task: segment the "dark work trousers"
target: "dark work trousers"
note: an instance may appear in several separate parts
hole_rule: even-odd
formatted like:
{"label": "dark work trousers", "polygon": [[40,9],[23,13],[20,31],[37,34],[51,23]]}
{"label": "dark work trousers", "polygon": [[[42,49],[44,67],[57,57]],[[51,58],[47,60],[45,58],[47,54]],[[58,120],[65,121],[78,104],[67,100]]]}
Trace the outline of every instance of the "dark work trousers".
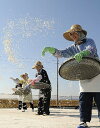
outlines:
{"label": "dark work trousers", "polygon": [[51,91],[51,89],[41,89],[40,92],[40,96],[38,104],[38,114],[41,115],[45,113],[45,114],[49,115],[50,113],[49,109],[50,105]]}
{"label": "dark work trousers", "polygon": [[23,102],[23,109],[26,110],[27,110],[27,106],[25,102]]}
{"label": "dark work trousers", "polygon": [[34,106],[32,102],[30,102],[30,109],[31,107],[33,111],[34,110]]}
{"label": "dark work trousers", "polygon": [[[26,110],[27,110],[27,105],[24,101],[23,105],[23,109]],[[30,109],[31,107],[33,111],[34,107],[33,103],[30,102]]]}
{"label": "dark work trousers", "polygon": [[100,111],[100,92],[81,92],[80,94],[79,101],[80,106],[79,104],[80,112],[80,121],[85,122],[90,122],[91,120],[92,109],[93,99],[95,102],[99,113]]}
{"label": "dark work trousers", "polygon": [[18,105],[18,109],[21,110],[22,108],[22,101],[17,101],[19,102]]}
{"label": "dark work trousers", "polygon": [[100,111],[98,111],[98,117],[100,120]]}

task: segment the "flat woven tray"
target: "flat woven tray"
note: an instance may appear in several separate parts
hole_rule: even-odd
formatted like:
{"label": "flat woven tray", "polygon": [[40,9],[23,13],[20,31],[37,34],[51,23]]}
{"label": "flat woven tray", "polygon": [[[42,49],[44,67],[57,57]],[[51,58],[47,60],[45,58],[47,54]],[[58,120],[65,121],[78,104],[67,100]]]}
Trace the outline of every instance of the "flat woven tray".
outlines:
{"label": "flat woven tray", "polygon": [[33,89],[43,89],[50,88],[50,85],[46,83],[40,82],[35,83],[32,87],[32,85],[30,86],[32,90]]}
{"label": "flat woven tray", "polygon": [[26,89],[18,88],[20,89],[13,88],[14,93],[12,94],[17,95],[28,95],[30,92],[30,90]]}
{"label": "flat woven tray", "polygon": [[83,80],[90,79],[98,75],[99,73],[100,75],[100,62],[99,60],[92,57],[84,57],[82,61],[79,63],[73,58],[68,60],[61,65],[59,69],[59,75],[63,78],[67,80]]}

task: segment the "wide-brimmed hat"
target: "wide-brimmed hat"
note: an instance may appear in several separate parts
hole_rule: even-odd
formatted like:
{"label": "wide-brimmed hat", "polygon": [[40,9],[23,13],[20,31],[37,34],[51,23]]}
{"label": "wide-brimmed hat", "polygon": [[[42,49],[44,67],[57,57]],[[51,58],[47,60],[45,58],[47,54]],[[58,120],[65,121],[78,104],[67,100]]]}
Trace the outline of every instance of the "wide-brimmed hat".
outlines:
{"label": "wide-brimmed hat", "polygon": [[23,74],[19,76],[23,78],[25,76],[29,77],[28,76],[28,74],[26,73]]}
{"label": "wide-brimmed hat", "polygon": [[64,33],[63,35],[65,39],[69,40],[70,41],[75,41],[70,37],[70,33],[75,32],[83,32],[85,36],[87,35],[87,31],[85,30],[83,30],[83,29],[80,25],[76,24],[74,25],[72,25],[70,29],[65,32]]}
{"label": "wide-brimmed hat", "polygon": [[37,61],[32,67],[32,69],[36,69],[34,68],[39,67],[43,68],[43,66],[41,62],[39,61]]}

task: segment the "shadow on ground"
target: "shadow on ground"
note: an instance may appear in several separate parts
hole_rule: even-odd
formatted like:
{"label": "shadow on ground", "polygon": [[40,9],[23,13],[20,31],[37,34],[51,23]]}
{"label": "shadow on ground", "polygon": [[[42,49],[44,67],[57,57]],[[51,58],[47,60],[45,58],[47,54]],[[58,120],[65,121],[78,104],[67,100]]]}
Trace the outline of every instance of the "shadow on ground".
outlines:
{"label": "shadow on ground", "polygon": [[90,128],[100,128],[100,126],[90,126]]}
{"label": "shadow on ground", "polygon": [[[62,117],[67,116],[68,116],[76,118],[79,118],[81,116],[77,113],[79,112],[74,112],[72,115],[72,112],[51,112],[49,116],[55,116],[60,117],[64,116]],[[98,118],[98,115],[92,115],[92,118]],[[70,115],[70,113],[71,113],[71,114]],[[75,113],[75,114],[74,115],[74,113]],[[99,126],[99,128],[100,128],[100,127]]]}

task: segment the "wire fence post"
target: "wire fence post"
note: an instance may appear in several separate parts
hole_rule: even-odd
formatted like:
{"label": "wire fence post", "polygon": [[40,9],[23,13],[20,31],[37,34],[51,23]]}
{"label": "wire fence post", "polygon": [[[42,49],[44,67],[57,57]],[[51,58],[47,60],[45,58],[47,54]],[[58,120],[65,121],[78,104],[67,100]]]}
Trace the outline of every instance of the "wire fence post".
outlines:
{"label": "wire fence post", "polygon": [[59,90],[58,85],[59,85],[58,82],[58,74],[59,76],[58,72],[59,74],[58,69],[59,71],[58,67],[59,61],[57,57],[57,108],[59,105],[59,95],[58,90],[59,92],[58,88]]}

